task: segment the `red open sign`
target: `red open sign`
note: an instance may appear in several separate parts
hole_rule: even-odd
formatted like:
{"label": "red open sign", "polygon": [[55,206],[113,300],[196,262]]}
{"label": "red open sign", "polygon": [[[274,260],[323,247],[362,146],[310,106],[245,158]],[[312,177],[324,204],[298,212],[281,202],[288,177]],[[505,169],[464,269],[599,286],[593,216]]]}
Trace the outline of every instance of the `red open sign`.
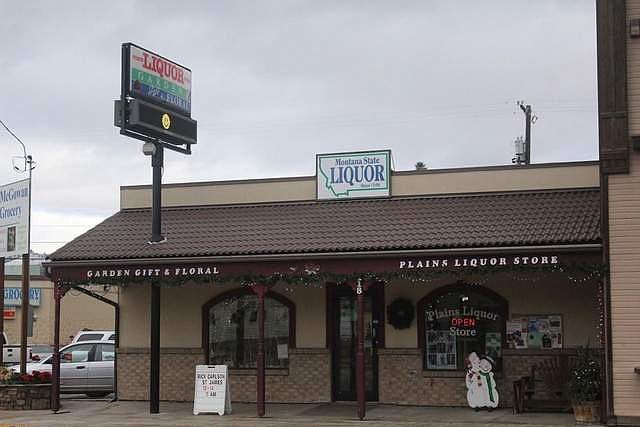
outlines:
{"label": "red open sign", "polygon": [[452,317],[450,321],[450,325],[455,327],[462,328],[475,328],[477,324],[477,319],[474,317]]}

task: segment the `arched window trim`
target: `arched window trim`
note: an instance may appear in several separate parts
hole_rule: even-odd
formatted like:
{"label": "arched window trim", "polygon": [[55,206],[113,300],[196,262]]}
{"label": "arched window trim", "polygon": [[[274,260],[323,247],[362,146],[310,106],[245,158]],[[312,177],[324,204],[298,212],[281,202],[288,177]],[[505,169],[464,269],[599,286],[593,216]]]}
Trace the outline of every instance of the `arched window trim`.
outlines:
{"label": "arched window trim", "polygon": [[[443,294],[454,292],[474,291],[494,300],[499,304],[500,310],[500,314],[502,315],[503,329],[506,332],[506,325],[509,309],[508,300],[496,292],[486,287],[478,285],[474,285],[464,282],[458,282],[451,284],[442,286],[433,290],[418,301],[416,309],[417,311],[417,321],[418,345],[424,355],[426,343],[425,342],[425,334],[424,311],[428,302]],[[502,334],[502,349],[506,348],[506,333]]]}
{"label": "arched window trim", "polygon": [[[213,297],[202,306],[202,348],[205,353],[205,358],[207,365],[209,362],[209,311],[211,307],[227,299],[247,295],[255,295],[250,288],[244,287],[226,291]],[[285,296],[276,292],[270,290],[265,294],[265,298],[271,298],[277,301],[287,307],[289,311],[289,340],[288,342],[289,348],[296,348],[296,313],[295,304]]]}

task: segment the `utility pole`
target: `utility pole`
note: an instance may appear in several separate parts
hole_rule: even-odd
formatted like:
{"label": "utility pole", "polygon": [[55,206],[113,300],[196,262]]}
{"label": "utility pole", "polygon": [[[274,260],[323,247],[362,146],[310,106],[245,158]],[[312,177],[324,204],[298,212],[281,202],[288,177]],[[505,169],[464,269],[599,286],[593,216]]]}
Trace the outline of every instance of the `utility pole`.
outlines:
{"label": "utility pole", "polygon": [[21,306],[21,340],[20,363],[20,373],[23,374],[27,373],[26,369],[27,359],[27,342],[28,322],[30,298],[30,262],[31,240],[31,216],[32,184],[32,172],[35,167],[32,156],[25,153],[25,164],[27,165],[29,173],[29,204],[27,240],[27,253],[22,255],[22,287],[21,291],[22,295]]}
{"label": "utility pole", "polygon": [[529,165],[531,161],[531,134],[532,114],[532,110],[531,105],[525,105],[521,102],[518,104],[525,115],[525,155],[524,164]]}

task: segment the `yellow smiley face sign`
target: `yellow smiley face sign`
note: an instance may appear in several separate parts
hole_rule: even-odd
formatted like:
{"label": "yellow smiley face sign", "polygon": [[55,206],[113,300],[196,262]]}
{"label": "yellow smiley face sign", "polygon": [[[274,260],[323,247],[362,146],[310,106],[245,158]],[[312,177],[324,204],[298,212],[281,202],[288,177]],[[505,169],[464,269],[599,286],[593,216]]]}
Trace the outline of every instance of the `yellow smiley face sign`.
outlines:
{"label": "yellow smiley face sign", "polygon": [[167,130],[170,128],[171,124],[171,119],[169,115],[165,113],[165,114],[162,115],[162,124],[163,128]]}

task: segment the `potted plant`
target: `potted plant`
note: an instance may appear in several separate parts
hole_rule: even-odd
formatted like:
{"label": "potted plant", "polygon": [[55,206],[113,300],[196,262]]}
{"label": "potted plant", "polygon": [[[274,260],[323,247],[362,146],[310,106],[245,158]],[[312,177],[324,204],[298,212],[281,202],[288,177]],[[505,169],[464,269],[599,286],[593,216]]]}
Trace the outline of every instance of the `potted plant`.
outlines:
{"label": "potted plant", "polygon": [[569,387],[573,408],[575,420],[582,423],[598,423],[600,420],[600,410],[601,390],[602,382],[600,360],[592,349],[588,347],[578,349],[578,353],[576,363],[571,372]]}

